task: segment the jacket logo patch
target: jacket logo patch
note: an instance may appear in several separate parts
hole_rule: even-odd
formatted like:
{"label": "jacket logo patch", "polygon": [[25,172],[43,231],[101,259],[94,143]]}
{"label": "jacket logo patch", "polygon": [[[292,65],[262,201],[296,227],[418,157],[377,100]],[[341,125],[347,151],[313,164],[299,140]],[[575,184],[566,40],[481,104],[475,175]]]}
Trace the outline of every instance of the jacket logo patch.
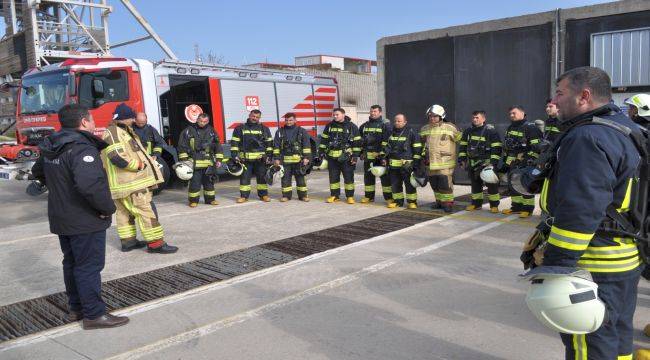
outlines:
{"label": "jacket logo patch", "polygon": [[83,157],[83,161],[86,162],[90,163],[94,161],[94,157],[89,155]]}

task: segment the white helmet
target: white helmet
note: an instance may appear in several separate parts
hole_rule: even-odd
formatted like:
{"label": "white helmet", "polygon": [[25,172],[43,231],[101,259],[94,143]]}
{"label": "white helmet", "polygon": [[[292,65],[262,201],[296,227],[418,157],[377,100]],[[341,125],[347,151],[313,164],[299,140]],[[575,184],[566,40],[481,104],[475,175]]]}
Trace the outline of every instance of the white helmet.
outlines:
{"label": "white helmet", "polygon": [[492,184],[498,184],[499,182],[499,178],[494,169],[492,165],[487,165],[480,173],[480,177],[485,183]]}
{"label": "white helmet", "polygon": [[606,306],[598,297],[598,285],[592,281],[591,276],[588,272],[584,271],[565,274],[549,272],[545,272],[545,265],[532,270],[531,272],[539,272],[530,278],[531,283],[526,296],[526,303],[531,312],[547,327],[555,331],[568,334],[584,334],[591,333],[600,328],[606,316]]}
{"label": "white helmet", "polygon": [[421,187],[425,187],[427,185],[428,181],[427,177],[424,177],[418,174],[417,175],[415,171],[413,172],[412,172],[409,178],[409,181],[411,185],[415,188]]}
{"label": "white helmet", "polygon": [[440,116],[443,120],[446,116],[446,113],[444,108],[440,105],[435,104],[430,107],[427,110],[425,114],[426,115],[428,116],[429,113]]}
{"label": "white helmet", "polygon": [[638,109],[638,115],[644,117],[650,117],[650,95],[646,94],[637,94],[625,100],[625,103],[629,105],[634,106]]}
{"label": "white helmet", "polygon": [[323,158],[320,164],[317,168],[320,170],[327,170],[328,168],[328,160],[324,158]]}
{"label": "white helmet", "polygon": [[380,177],[386,174],[386,167],[384,166],[374,165],[374,164],[370,166],[368,171],[369,171],[376,177]]}
{"label": "white helmet", "polygon": [[181,180],[186,181],[191,179],[193,175],[193,170],[192,166],[187,163],[189,162],[179,162],[173,165],[173,167],[177,177]]}

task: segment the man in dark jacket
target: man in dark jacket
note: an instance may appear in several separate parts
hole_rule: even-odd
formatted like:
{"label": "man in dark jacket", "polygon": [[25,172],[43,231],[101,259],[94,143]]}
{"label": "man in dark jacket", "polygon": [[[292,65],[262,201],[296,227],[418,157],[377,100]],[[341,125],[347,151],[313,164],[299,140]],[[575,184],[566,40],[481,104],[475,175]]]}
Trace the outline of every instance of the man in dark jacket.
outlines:
{"label": "man in dark jacket", "polygon": [[63,263],[64,281],[69,302],[70,318],[75,321],[83,319],[83,329],[91,329],[122,326],[130,320],[126,317],[114,316],[106,312],[106,306],[101,297],[101,271],[104,267],[105,259],[106,230],[111,224],[111,216],[116,210],[110,192],[99,152],[108,145],[91,134],[95,128],[94,120],[86,108],[80,105],[73,104],[64,106],[58,113],[62,129],[46,138],[40,147],[42,155],[32,169],[33,176],[49,188],[48,207],[48,214],[51,232],[59,236],[60,244],[64,256]]}
{"label": "man in dark jacket", "polygon": [[140,139],[143,146],[145,146],[147,152],[150,156],[154,156],[158,158],[161,156],[165,144],[164,140],[156,128],[148,124],[147,114],[143,112],[138,112],[136,115],[135,121],[133,125],[133,129]]}

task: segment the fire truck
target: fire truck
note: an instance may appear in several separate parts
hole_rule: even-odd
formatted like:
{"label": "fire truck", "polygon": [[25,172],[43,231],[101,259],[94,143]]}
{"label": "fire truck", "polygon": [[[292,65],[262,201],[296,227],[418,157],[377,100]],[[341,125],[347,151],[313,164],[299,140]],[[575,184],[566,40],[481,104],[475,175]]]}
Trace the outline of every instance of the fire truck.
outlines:
{"label": "fire truck", "polygon": [[[18,93],[16,121],[16,144],[0,146],[0,159],[6,163],[0,166],[0,178],[7,180],[20,178],[27,173],[39,155],[38,144],[50,134],[59,129],[57,111],[65,104],[78,103],[88,107],[97,125],[96,135],[100,136],[111,120],[115,108],[123,102],[137,111],[145,112],[151,125],[159,131],[167,143],[163,155],[164,160],[163,169],[167,181],[174,180],[169,169],[177,159],[175,147],[181,131],[203,113],[210,114],[211,123],[223,143],[227,144],[236,126],[246,121],[248,113],[255,108],[262,112],[262,123],[269,127],[273,133],[280,127],[283,115],[290,111],[297,115],[297,123],[316,137],[331,119],[333,109],[339,106],[338,86],[335,79],[304,74],[229,67],[199,63],[168,60],[155,63],[147,60],[119,58],[68,59],[63,62],[29,70],[22,77]],[[230,147],[225,144],[226,157]]]}

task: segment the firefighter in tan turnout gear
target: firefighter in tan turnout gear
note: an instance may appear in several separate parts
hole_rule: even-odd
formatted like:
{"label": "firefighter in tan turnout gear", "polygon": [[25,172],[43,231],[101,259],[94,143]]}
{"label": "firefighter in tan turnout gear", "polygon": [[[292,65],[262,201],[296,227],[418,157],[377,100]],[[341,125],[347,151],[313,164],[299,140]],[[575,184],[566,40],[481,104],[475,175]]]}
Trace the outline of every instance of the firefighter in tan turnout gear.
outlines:
{"label": "firefighter in tan turnout gear", "polygon": [[[152,190],[164,181],[158,164],[146,151],[132,127],[135,117],[134,111],[125,104],[120,104],[116,109],[113,116],[113,120],[104,133],[103,140],[109,144],[102,152],[103,164],[107,174],[111,194],[117,209],[116,216],[118,235],[122,244],[122,251],[129,251],[146,245],[150,253],[175,253],[179,248],[165,244],[163,240],[163,229],[152,206]],[[137,241],[136,223],[140,229],[145,242]]]}
{"label": "firefighter in tan turnout gear", "polygon": [[440,209],[441,208],[446,212],[451,212],[453,204],[453,186],[452,177],[456,162],[457,153],[456,146],[461,134],[454,124],[448,122],[444,122],[446,115],[445,109],[439,105],[433,105],[428,109],[426,113],[429,123],[420,129],[420,137],[425,149],[423,154],[429,183],[433,191],[436,200],[432,207]]}

